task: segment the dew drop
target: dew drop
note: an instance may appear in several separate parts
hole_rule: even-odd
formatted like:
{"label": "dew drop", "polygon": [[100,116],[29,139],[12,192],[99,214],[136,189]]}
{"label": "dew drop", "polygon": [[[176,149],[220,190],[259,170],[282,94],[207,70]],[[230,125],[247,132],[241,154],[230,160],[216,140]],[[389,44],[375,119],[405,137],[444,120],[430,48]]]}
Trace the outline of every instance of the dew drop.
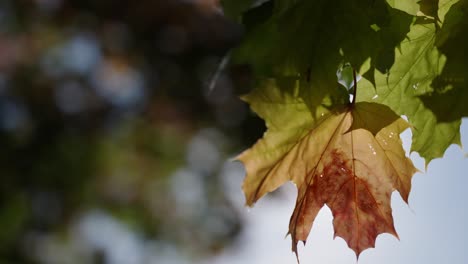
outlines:
{"label": "dew drop", "polygon": [[372,151],[373,155],[376,155],[377,153],[373,146],[369,143],[368,146],[371,151]]}
{"label": "dew drop", "polygon": [[323,178],[323,174],[319,174],[321,175],[318,177]]}
{"label": "dew drop", "polygon": [[418,90],[419,83],[415,83],[417,84],[413,84],[412,87],[412,88],[416,90],[417,88]]}
{"label": "dew drop", "polygon": [[372,99],[374,100],[378,98],[379,96],[377,94],[373,96]]}

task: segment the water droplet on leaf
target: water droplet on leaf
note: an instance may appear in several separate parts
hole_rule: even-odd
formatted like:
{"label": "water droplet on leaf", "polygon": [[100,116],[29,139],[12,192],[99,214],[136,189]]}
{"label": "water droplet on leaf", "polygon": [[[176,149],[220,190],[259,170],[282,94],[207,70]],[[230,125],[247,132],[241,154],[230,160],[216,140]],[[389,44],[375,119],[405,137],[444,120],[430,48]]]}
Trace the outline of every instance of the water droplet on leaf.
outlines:
{"label": "water droplet on leaf", "polygon": [[374,147],[369,143],[368,146],[371,151],[372,151],[373,155],[376,155],[377,153]]}

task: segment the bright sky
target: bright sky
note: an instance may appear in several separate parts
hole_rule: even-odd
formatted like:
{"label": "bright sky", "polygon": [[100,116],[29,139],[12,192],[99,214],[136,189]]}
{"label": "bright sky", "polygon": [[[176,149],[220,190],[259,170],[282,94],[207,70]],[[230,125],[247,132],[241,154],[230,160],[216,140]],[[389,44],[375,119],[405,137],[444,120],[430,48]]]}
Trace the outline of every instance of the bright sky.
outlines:
{"label": "bright sky", "polygon": [[[400,241],[388,234],[380,235],[377,240],[376,249],[370,249],[362,252],[358,264],[376,263],[383,264],[407,263],[436,264],[442,263],[459,264],[468,264],[468,190],[468,159],[458,146],[451,146],[443,159],[431,161],[426,172],[416,174],[413,179],[413,185],[408,206],[403,202],[398,193],[393,193],[392,202],[394,220]],[[291,238],[285,237],[288,227],[288,222],[294,206],[296,191],[291,183],[283,187],[283,195],[276,197],[262,198],[253,209],[248,209],[239,204],[239,210],[245,212],[246,227],[237,243],[217,257],[206,262],[212,264],[242,264],[246,263],[265,264],[279,264],[296,263],[295,257],[291,250]],[[319,213],[305,248],[301,245],[299,249],[301,263],[356,264],[355,254],[340,237],[333,241],[332,218],[329,208],[325,208]],[[229,185],[239,185],[244,176],[239,166],[236,178],[229,172]],[[462,127],[462,139],[464,146],[468,146],[468,120],[464,120]],[[417,168],[424,171],[424,161],[414,152],[411,156]],[[411,133],[407,130],[402,136],[406,149],[409,149]],[[244,201],[239,189],[231,188],[233,192],[233,200]]]}

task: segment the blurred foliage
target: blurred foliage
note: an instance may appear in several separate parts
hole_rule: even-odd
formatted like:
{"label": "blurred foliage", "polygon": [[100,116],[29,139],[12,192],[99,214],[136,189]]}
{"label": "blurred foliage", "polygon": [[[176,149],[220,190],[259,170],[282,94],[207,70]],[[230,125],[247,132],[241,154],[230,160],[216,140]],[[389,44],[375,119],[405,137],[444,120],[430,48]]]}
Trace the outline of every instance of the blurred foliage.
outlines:
{"label": "blurred foliage", "polygon": [[[149,240],[164,241],[195,257],[215,253],[232,240],[241,228],[242,222],[224,191],[220,177],[221,161],[244,145],[250,145],[263,131],[263,123],[251,114],[237,96],[248,89],[249,78],[248,70],[238,67],[222,71],[213,90],[207,88],[223,57],[240,39],[243,29],[232,20],[226,18],[215,1],[130,0],[1,0],[0,6],[0,204],[0,263],[56,263],[65,258],[68,263],[105,262],[109,253],[101,248],[91,250],[92,256],[87,259],[85,254],[68,254],[65,248],[72,241],[73,229],[84,215],[97,209],[115,217]],[[177,198],[192,188],[192,183],[174,190],[180,173],[201,185],[203,192],[194,200]],[[60,241],[58,250],[47,251],[47,242],[54,238]],[[220,221],[222,229],[209,225]],[[198,158],[209,165],[197,164]]]}

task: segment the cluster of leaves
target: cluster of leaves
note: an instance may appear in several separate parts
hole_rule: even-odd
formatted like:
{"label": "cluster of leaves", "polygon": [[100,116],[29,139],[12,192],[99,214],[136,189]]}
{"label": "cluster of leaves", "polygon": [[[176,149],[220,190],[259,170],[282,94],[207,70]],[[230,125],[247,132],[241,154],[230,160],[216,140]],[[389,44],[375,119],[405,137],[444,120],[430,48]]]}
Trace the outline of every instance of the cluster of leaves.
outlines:
{"label": "cluster of leaves", "polygon": [[[297,203],[290,221],[289,231],[296,254],[298,241],[305,242],[318,212],[325,204],[331,209],[334,217],[335,236],[343,237],[358,256],[366,248],[374,246],[377,235],[385,232],[396,235],[391,214],[390,195],[396,189],[407,202],[411,186],[411,178],[416,171],[410,159],[406,157],[398,134],[409,127],[413,134],[411,150],[420,154],[426,161],[426,165],[434,158],[442,157],[446,149],[452,144],[460,144],[460,119],[468,114],[468,105],[464,103],[468,98],[467,65],[468,1],[446,0],[399,1],[385,0],[330,1],[322,0],[272,0],[268,1],[242,1],[236,6],[230,1],[224,1],[226,7],[231,7],[231,15],[239,14],[239,18],[246,28],[246,39],[233,53],[233,62],[251,65],[256,81],[256,88],[244,98],[255,112],[265,120],[268,129],[263,138],[238,157],[245,165],[247,174],[243,187],[248,205],[252,206],[262,196],[291,179],[298,187]],[[360,76],[359,89],[354,81],[353,102],[349,103],[349,92],[337,82],[337,69],[345,63],[350,63]],[[402,115],[407,117],[408,122],[402,119]]]}

